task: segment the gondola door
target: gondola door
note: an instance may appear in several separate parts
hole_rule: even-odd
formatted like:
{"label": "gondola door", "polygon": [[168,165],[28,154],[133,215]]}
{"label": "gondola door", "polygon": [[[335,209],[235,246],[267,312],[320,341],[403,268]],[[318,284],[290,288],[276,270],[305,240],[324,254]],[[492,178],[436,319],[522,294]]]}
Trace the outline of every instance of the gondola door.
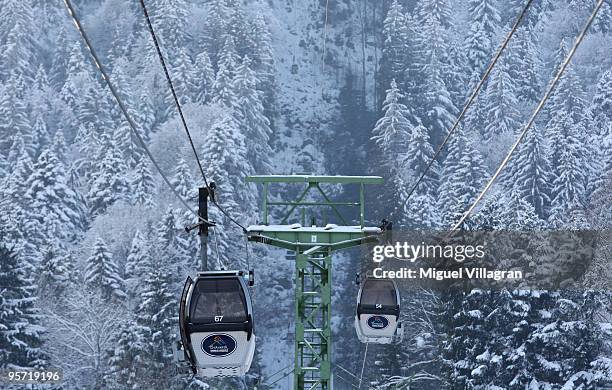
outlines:
{"label": "gondola door", "polygon": [[184,355],[185,360],[186,360],[194,374],[198,373],[197,372],[197,368],[192,346],[186,331],[186,303],[189,292],[193,285],[193,281],[191,277],[188,277],[186,281],[182,292],[179,309],[179,324],[182,348]]}

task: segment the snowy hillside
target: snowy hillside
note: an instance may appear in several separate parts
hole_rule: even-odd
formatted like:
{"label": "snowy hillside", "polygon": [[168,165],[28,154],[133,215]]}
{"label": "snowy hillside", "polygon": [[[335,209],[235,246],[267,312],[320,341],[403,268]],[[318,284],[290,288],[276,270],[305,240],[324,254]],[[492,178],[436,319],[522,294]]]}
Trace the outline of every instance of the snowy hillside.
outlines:
{"label": "snowy hillside", "polygon": [[[256,284],[253,294],[258,342],[253,366],[245,378],[198,379],[176,373],[170,350],[178,330],[178,302],[185,278],[199,270],[199,237],[183,229],[198,220],[184,205],[197,209],[197,188],[204,184],[154,47],[139,2],[118,0],[73,0],[78,16],[157,166],[139,142],[93,62],[62,1],[0,0],[0,370],[57,367],[64,371],[63,389],[285,389],[291,387],[294,346],[294,260],[288,252],[246,242],[242,230],[232,220],[247,225],[260,222],[261,188],[244,182],[252,174],[382,175],[386,183],[369,191],[366,220],[376,226],[383,217],[392,219],[396,230],[450,229],[476,199],[533,112],[597,2],[593,0],[534,0],[474,104],[428,171],[428,164],[526,2],[518,0],[341,0],[150,0],[146,3],[206,176],[217,184],[217,199],[227,214],[211,206],[210,218],[216,222],[207,253],[213,268],[255,268]],[[407,326],[404,342],[388,346],[359,344],[353,325],[357,288],[352,280],[362,266],[363,252],[347,251],[334,257],[333,290],[334,389],[368,388],[381,389],[595,389],[612,383],[610,252],[612,207],[612,4],[606,0],[555,90],[502,173],[462,228],[469,230],[552,231],[591,231],[597,238],[596,253],[585,275],[562,291],[522,290],[402,291],[402,319]],[[527,233],[524,247],[533,265],[545,254],[563,252],[563,242],[539,242]],[[274,200],[290,200],[297,195],[292,189],[271,190]],[[423,172],[428,173],[412,194],[409,190]],[[567,258],[560,256],[555,268],[569,267]],[[338,198],[355,199],[333,187]]]}

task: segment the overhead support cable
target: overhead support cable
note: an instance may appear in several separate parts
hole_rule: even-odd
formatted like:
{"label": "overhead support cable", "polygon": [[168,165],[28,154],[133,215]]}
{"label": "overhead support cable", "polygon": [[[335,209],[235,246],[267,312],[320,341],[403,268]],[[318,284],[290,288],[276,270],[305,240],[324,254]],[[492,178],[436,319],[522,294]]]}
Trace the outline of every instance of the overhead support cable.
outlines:
{"label": "overhead support cable", "polygon": [[[198,165],[202,177],[206,186],[209,187],[205,172],[195,146],[179,100],[175,90],[173,82],[169,72],[154,29],[149,16],[144,0],[140,0],[140,4],[147,24],[148,29],[152,39],[166,79],[169,86],[177,109],[184,129]],[[242,229],[243,233],[247,231],[245,226],[234,219],[217,201],[215,197],[211,197],[211,202],[233,223]]]}
{"label": "overhead support cable", "polygon": [[417,180],[410,189],[402,205],[394,210],[389,218],[391,221],[398,211],[403,209],[411,197],[424,179],[431,168],[454,133],[465,116],[469,108],[471,107],[501,56],[507,47],[511,39],[515,34],[534,0],[528,0],[506,37],[499,48],[471,94],[468,98],[461,111],[451,126],[441,144],[439,145],[434,154]]}
{"label": "overhead support cable", "polygon": [[189,130],[180,102],[178,98],[170,75],[162,54],[159,43],[151,22],[144,0],[139,0],[146,20],[148,28],[156,49],[164,74],[169,86],[179,114],[182,124],[195,157],[206,187],[209,187],[205,173],[200,159]]}
{"label": "overhead support cable", "polygon": [[328,26],[329,14],[329,0],[326,0],[325,9],[325,14],[324,27],[322,41],[322,62],[321,66],[324,71],[325,65],[326,47],[327,35]]}
{"label": "overhead support cable", "polygon": [[586,23],[583,29],[575,41],[570,51],[554,77],[551,81],[545,93],[524,128],[499,166],[494,174],[489,180],[486,185],[468,209],[454,225],[451,229],[451,233],[459,229],[461,226],[470,215],[492,186],[503,170],[506,166],[515,151],[535,121],[535,120],[554,90],[559,81],[572,59],[587,33],[605,0],[598,0],[596,5]]}
{"label": "overhead support cable", "polygon": [[[296,368],[292,368],[292,369],[285,373],[280,377],[276,379],[269,383],[264,383],[260,385],[263,389],[272,389],[272,385],[273,386],[293,373],[294,373],[295,369]],[[272,375],[271,378],[279,373],[284,372],[282,371],[289,367],[285,367],[287,368],[284,368],[280,371]]]}
{"label": "overhead support cable", "polygon": [[366,343],[365,348],[363,359],[360,376],[359,379],[359,384],[358,386],[360,390],[362,385],[366,362],[368,351],[368,347],[369,343]]}
{"label": "overhead support cable", "polygon": [[136,138],[154,166],[166,184],[187,210],[197,216],[201,222],[211,224],[213,223],[198,216],[196,212],[177,191],[164,173],[147,146],[145,141],[137,130],[137,126],[129,114],[115,87],[111,81],[94,48],[87,34],[83,28],[79,18],[70,0],[64,0],[64,3],[81,37],[84,42],[95,65],[101,74],[102,78],[105,82],[118,105],[123,115],[128,123],[133,134]]}

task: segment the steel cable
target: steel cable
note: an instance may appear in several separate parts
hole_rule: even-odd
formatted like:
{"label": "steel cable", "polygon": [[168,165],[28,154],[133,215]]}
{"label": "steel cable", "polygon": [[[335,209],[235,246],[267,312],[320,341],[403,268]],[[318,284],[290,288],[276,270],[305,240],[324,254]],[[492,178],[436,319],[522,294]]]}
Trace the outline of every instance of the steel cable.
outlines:
{"label": "steel cable", "polygon": [[[144,14],[150,34],[154,43],[156,51],[165,75],[165,77],[169,86],[183,126],[193,152],[206,187],[209,187],[207,179],[193,140],[183,113],[182,107],[178,98],[169,72],[154,29],[149,16],[144,0],[140,0],[140,4]],[[214,198],[211,198],[213,204],[233,223],[241,228],[244,234],[247,230],[245,226],[234,219]]]}
{"label": "steel cable", "polygon": [[136,129],[137,126],[129,114],[115,87],[111,81],[107,73],[95,51],[88,36],[83,28],[74,8],[70,0],[64,0],[64,3],[79,33],[85,44],[96,67],[100,72],[103,79],[109,88],[121,111],[128,123],[132,132],[137,139],[154,166],[164,181],[174,194],[178,198],[185,208],[198,217],[201,222],[208,223],[212,223],[198,215],[181,196],[174,187],[166,176],[148,148],[144,140]]}
{"label": "steel cable", "polygon": [[473,91],[467,100],[459,115],[455,120],[442,142],[438,147],[422,173],[409,191],[405,199],[401,205],[401,207],[395,208],[388,219],[392,221],[394,216],[397,216],[397,212],[403,209],[409,200],[423,180],[441,153],[443,149],[450,139],[451,135],[456,131],[460,123],[475,100],[487,79],[513,36],[518,29],[528,10],[533,2],[533,0],[528,0],[515,22],[510,31],[504,40]]}
{"label": "steel cable", "polygon": [[568,66],[576,51],[582,42],[592,23],[603,4],[604,0],[599,0],[585,25],[555,76],[551,81],[546,91],[529,120],[509,151],[483,189],[468,209],[451,229],[450,236],[454,231],[458,230],[492,186],[505,167],[515,151],[524,138],[526,134],[533,124],[536,118],[551,95],[555,87],[558,83],[561,77]]}

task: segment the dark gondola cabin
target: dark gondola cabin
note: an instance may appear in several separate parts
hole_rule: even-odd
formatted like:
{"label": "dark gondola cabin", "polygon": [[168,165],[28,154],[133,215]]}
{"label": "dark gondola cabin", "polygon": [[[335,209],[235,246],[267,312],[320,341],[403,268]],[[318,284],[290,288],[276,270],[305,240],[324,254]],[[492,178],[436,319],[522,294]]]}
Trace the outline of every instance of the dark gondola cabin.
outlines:
{"label": "dark gondola cabin", "polygon": [[355,325],[358,337],[361,342],[366,343],[388,344],[393,342],[400,341],[402,337],[402,332],[401,325],[399,321],[400,309],[400,298],[399,291],[395,282],[389,279],[379,279],[369,277],[360,285],[360,289],[358,295]]}
{"label": "dark gondola cabin", "polygon": [[199,273],[195,280],[188,278],[181,298],[180,317],[182,352],[196,374],[203,377],[242,376],[249,370],[254,355],[255,339],[250,295],[242,271],[212,271]]}

